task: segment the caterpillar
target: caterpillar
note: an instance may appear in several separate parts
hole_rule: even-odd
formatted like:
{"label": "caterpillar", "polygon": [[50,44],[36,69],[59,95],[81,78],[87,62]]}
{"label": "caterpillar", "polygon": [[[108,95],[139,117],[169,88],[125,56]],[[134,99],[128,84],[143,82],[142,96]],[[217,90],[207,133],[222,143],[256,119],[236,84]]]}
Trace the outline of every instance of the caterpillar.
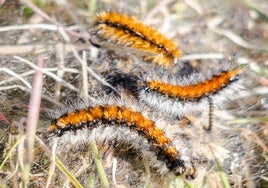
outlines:
{"label": "caterpillar", "polygon": [[129,47],[153,54],[145,56],[145,61],[151,61],[156,64],[165,66],[167,67],[174,63],[176,63],[181,53],[180,51],[172,41],[156,30],[149,26],[143,24],[134,18],[122,13],[112,11],[110,12],[104,12],[99,14],[95,16],[95,26],[99,35],[104,38],[115,42],[119,45]]}
{"label": "caterpillar", "polygon": [[234,81],[238,79],[238,75],[242,72],[240,68],[236,68],[228,71],[223,71],[216,75],[214,75],[209,79],[200,82],[195,84],[183,85],[174,85],[170,83],[165,83],[160,80],[150,80],[144,84],[146,84],[146,89],[159,93],[160,95],[164,95],[169,97],[172,98],[177,99],[180,101],[197,101],[205,97],[206,96],[214,94],[218,92]]}
{"label": "caterpillar", "polygon": [[153,108],[163,111],[168,114],[179,117],[183,116],[187,111],[192,111],[195,109],[200,109],[200,105],[202,105],[202,99],[208,99],[209,109],[209,121],[208,132],[211,128],[212,121],[213,99],[219,97],[216,94],[224,90],[228,86],[232,85],[232,83],[238,80],[242,72],[242,69],[238,67],[234,68],[229,67],[221,70],[213,70],[206,76],[199,74],[192,74],[188,76],[179,77],[177,76],[170,76],[164,72],[158,72],[156,71],[149,73],[139,80],[138,87],[137,97]]}
{"label": "caterpillar", "polygon": [[[50,125],[48,129],[49,133],[57,137],[61,137],[63,135],[67,132],[88,131],[92,130],[98,127],[110,127],[112,126],[125,127],[129,128],[145,138],[149,144],[153,146],[155,149],[158,159],[161,159],[165,162],[168,169],[178,176],[181,175],[185,175],[189,179],[195,178],[194,177],[195,172],[194,167],[190,167],[190,170],[186,169],[185,162],[182,160],[179,152],[173,144],[171,140],[167,137],[164,131],[157,126],[155,122],[145,117],[142,113],[123,106],[116,105],[112,104],[98,104],[100,105],[90,106],[77,110],[73,110],[53,120]],[[76,134],[77,138],[75,139],[84,139],[84,137]]]}

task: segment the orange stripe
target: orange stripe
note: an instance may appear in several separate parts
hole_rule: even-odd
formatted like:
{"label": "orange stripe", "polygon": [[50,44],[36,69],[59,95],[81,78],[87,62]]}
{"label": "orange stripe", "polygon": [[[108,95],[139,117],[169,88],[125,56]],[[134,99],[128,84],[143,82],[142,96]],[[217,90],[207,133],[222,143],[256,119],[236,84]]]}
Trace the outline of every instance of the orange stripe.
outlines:
{"label": "orange stripe", "polygon": [[[153,141],[153,145],[161,151],[160,153],[164,155],[168,162],[170,167],[177,172],[179,168],[179,172],[184,172],[185,168],[178,152],[175,147],[170,140],[161,129],[156,126],[155,122],[152,121],[143,116],[140,112],[136,112],[124,107],[117,106],[111,105],[102,105],[104,106],[99,106],[87,108],[68,113],[53,121],[48,129],[49,132],[54,133],[61,133],[70,129],[78,129],[83,127],[83,125],[89,125],[89,129],[91,124],[91,123],[101,121],[105,122],[114,121],[121,125],[125,125],[129,127],[134,127],[138,133],[142,132],[145,136],[148,141]],[[179,159],[180,163],[177,162]],[[182,175],[181,174],[176,175]]]}
{"label": "orange stripe", "polygon": [[168,83],[164,83],[160,81],[156,80],[149,81],[148,84],[149,89],[153,91],[156,91],[164,95],[172,97],[181,99],[182,100],[189,100],[198,99],[203,97],[209,94],[212,94],[219,91],[233,81],[233,78],[239,75],[242,71],[240,68],[236,68],[225,72],[221,72],[219,75],[215,76],[208,80],[206,80],[197,84],[191,85],[182,86],[178,85],[173,85]]}
{"label": "orange stripe", "polygon": [[113,12],[106,12],[95,16],[95,23],[102,37],[116,41],[119,45],[123,45],[151,53],[156,54],[155,56],[147,56],[145,59],[161,65],[168,66],[172,64],[180,56],[181,52],[172,41],[156,30],[152,28],[141,23],[134,18],[121,13]]}

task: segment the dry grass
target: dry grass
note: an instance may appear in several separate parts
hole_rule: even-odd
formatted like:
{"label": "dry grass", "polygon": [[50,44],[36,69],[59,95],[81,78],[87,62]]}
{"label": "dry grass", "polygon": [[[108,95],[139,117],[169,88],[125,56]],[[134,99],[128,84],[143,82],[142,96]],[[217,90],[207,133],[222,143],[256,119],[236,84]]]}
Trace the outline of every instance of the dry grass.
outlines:
{"label": "dry grass", "polygon": [[[37,1],[39,8],[29,0],[0,2],[0,152],[0,187],[70,187],[137,187],[141,186],[152,187],[160,186],[179,187],[268,187],[268,118],[267,114],[268,104],[268,28],[268,3],[264,0],[253,1],[247,0],[239,1],[177,1],[173,0],[127,1],[81,1]],[[215,112],[215,132],[208,135],[199,130],[195,135],[191,128],[183,128],[179,130],[172,130],[173,127],[166,128],[166,131],[179,131],[184,130],[186,135],[192,135],[191,139],[201,141],[200,146],[196,144],[196,150],[212,154],[211,159],[203,159],[214,163],[197,180],[189,181],[171,176],[162,176],[142,159],[134,148],[126,152],[123,144],[111,149],[108,144],[96,142],[100,151],[96,151],[94,143],[66,149],[62,146],[48,145],[46,129],[51,119],[47,114],[51,109],[66,108],[66,100],[73,101],[78,98],[95,101],[95,96],[103,90],[103,85],[117,89],[105,82],[105,77],[117,68],[127,73],[132,71],[130,60],[125,57],[119,58],[104,49],[97,49],[89,43],[84,43],[79,40],[92,38],[88,31],[92,29],[92,17],[95,13],[110,9],[121,10],[134,15],[144,22],[154,26],[171,38],[179,45],[183,53],[182,59],[204,70],[207,62],[235,55],[237,63],[247,65],[246,71],[245,88],[227,100],[223,108],[217,108]],[[196,127],[203,122],[193,114],[188,117]],[[117,47],[115,51],[123,55],[126,49]],[[145,70],[151,66],[143,66]]]}

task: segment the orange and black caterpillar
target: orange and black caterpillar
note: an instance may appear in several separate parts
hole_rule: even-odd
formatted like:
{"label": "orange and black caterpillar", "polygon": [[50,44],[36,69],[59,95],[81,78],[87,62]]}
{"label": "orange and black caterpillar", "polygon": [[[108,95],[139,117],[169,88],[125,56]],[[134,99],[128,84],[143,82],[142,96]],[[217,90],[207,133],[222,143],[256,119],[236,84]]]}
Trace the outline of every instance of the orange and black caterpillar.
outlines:
{"label": "orange and black caterpillar", "polygon": [[[168,168],[173,171],[175,175],[183,175],[186,169],[184,162],[180,157],[180,155],[170,139],[165,135],[164,131],[157,127],[155,123],[142,115],[142,113],[133,111],[125,107],[112,105],[98,105],[100,106],[88,107],[83,109],[70,112],[52,121],[50,126],[48,130],[50,133],[55,134],[59,136],[63,135],[65,131],[74,131],[85,128],[92,129],[98,126],[113,126],[118,125],[126,127],[132,128],[145,137],[156,149],[158,158],[160,159],[164,159]],[[194,174],[187,174],[186,177],[189,178],[193,178]]]}
{"label": "orange and black caterpillar", "polygon": [[183,85],[179,85],[179,82],[177,85],[169,83],[165,83],[160,80],[150,80],[144,83],[144,87],[148,90],[159,93],[159,94],[173,98],[182,101],[197,101],[203,98],[211,95],[216,93],[220,91],[234,81],[237,80],[242,71],[241,68],[235,68],[227,71],[223,71],[218,74],[213,76],[209,79],[193,84]]}
{"label": "orange and black caterpillar", "polygon": [[[239,68],[230,68],[223,70],[217,71],[218,73],[213,72],[209,78],[204,78],[204,76],[200,74],[193,74],[188,77],[183,77],[171,76],[163,75],[163,71],[156,73],[157,72],[152,72],[144,76],[144,79],[139,80],[138,87],[139,89],[137,93],[138,98],[143,101],[150,106],[154,108],[162,111],[173,116],[180,117],[184,116],[188,112],[198,108],[202,101],[205,97],[208,101],[209,107],[209,119],[208,128],[204,128],[209,132],[211,131],[213,115],[213,108],[214,104],[213,99],[217,97],[216,93],[221,92],[225,87],[229,86],[233,82],[237,80],[239,76],[242,72],[242,69],[238,67]],[[162,74],[157,76],[154,75],[160,73],[158,74]],[[231,91],[227,89],[227,93]]]}
{"label": "orange and black caterpillar", "polygon": [[172,41],[156,30],[148,26],[141,23],[134,18],[118,12],[111,11],[98,14],[95,18],[95,25],[97,29],[99,34],[104,38],[109,39],[116,42],[117,44],[125,46],[134,48],[145,52],[152,53],[152,55],[145,56],[145,60],[152,61],[160,65],[168,66],[176,62],[179,57],[181,53],[180,51]]}

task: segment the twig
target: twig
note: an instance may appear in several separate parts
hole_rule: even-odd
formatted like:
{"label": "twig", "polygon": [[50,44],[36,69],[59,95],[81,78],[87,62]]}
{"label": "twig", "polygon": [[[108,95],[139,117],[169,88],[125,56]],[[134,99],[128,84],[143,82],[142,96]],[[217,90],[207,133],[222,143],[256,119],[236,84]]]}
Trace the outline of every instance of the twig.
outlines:
{"label": "twig", "polygon": [[226,57],[221,53],[208,53],[206,54],[195,54],[185,55],[180,58],[180,60],[187,61],[195,60],[200,59],[223,59]]}
{"label": "twig", "polygon": [[67,32],[73,36],[74,36],[78,38],[82,38],[82,35],[65,27],[61,24],[55,20],[53,19],[38,7],[29,0],[19,0],[25,4],[35,12],[37,13],[45,19],[49,21],[54,24],[60,28],[64,29]]}
{"label": "twig", "polygon": [[32,88],[29,82],[28,82],[23,78],[19,75],[11,70],[7,68],[0,68],[0,72],[3,71],[20,80],[30,89],[32,89]]}
{"label": "twig", "polygon": [[4,32],[17,30],[21,30],[38,29],[43,29],[47,30],[56,31],[58,30],[58,27],[54,25],[50,24],[26,24],[22,25],[14,25],[10,26],[0,27],[0,32]]}
{"label": "twig", "polygon": [[200,15],[202,15],[204,12],[203,8],[195,1],[193,0],[185,0],[185,2],[188,6],[192,8]]}
{"label": "twig", "polygon": [[[16,89],[18,88],[23,91],[30,93],[31,90],[30,90],[27,88],[20,85],[11,85],[9,86],[4,86],[0,87],[0,92],[1,90],[3,91],[11,89]],[[42,95],[42,98],[45,99],[55,105],[59,107],[64,108],[64,107],[65,106],[60,103],[56,101],[50,97],[46,95]]]}
{"label": "twig", "polygon": [[82,58],[82,72],[83,86],[83,90],[82,95],[84,99],[86,102],[87,105],[88,103],[88,75],[87,68],[86,53],[87,52],[83,51],[82,56],[83,60]]}
{"label": "twig", "polygon": [[[59,45],[64,45],[64,49],[66,53],[71,52],[72,50],[71,45],[69,44],[58,43],[54,45],[48,44],[40,44],[22,45],[8,45],[0,46],[0,55],[11,55],[18,54],[16,55],[23,54],[38,54],[48,52],[53,52],[61,46]],[[88,49],[89,45],[87,44],[79,44],[74,47],[78,50],[81,50]]]}
{"label": "twig", "polygon": [[[33,88],[31,94],[29,105],[29,109],[27,118],[26,139],[26,145],[27,143],[26,152],[26,162],[24,171],[23,176],[24,183],[24,187],[28,187],[30,169],[33,159],[34,144],[34,140],[36,132],[37,124],[38,124],[41,99],[43,83],[43,73],[39,70],[37,70],[34,77]],[[40,68],[44,67],[44,58],[41,54],[38,58],[38,67]]]}
{"label": "twig", "polygon": [[48,188],[51,182],[53,174],[54,174],[55,170],[56,163],[55,161],[56,157],[56,153],[57,143],[53,144],[52,148],[51,163],[49,170],[48,177],[46,183],[46,188]]}
{"label": "twig", "polygon": [[59,82],[62,82],[63,84],[64,85],[70,89],[75,91],[78,92],[78,89],[76,88],[72,85],[65,81],[61,78],[54,74],[50,72],[35,65],[31,62],[23,58],[18,56],[14,56],[14,60],[15,59],[19,60],[27,64],[32,68],[36,70],[41,71],[42,73],[47,75],[48,76],[49,76],[55,80]]}

